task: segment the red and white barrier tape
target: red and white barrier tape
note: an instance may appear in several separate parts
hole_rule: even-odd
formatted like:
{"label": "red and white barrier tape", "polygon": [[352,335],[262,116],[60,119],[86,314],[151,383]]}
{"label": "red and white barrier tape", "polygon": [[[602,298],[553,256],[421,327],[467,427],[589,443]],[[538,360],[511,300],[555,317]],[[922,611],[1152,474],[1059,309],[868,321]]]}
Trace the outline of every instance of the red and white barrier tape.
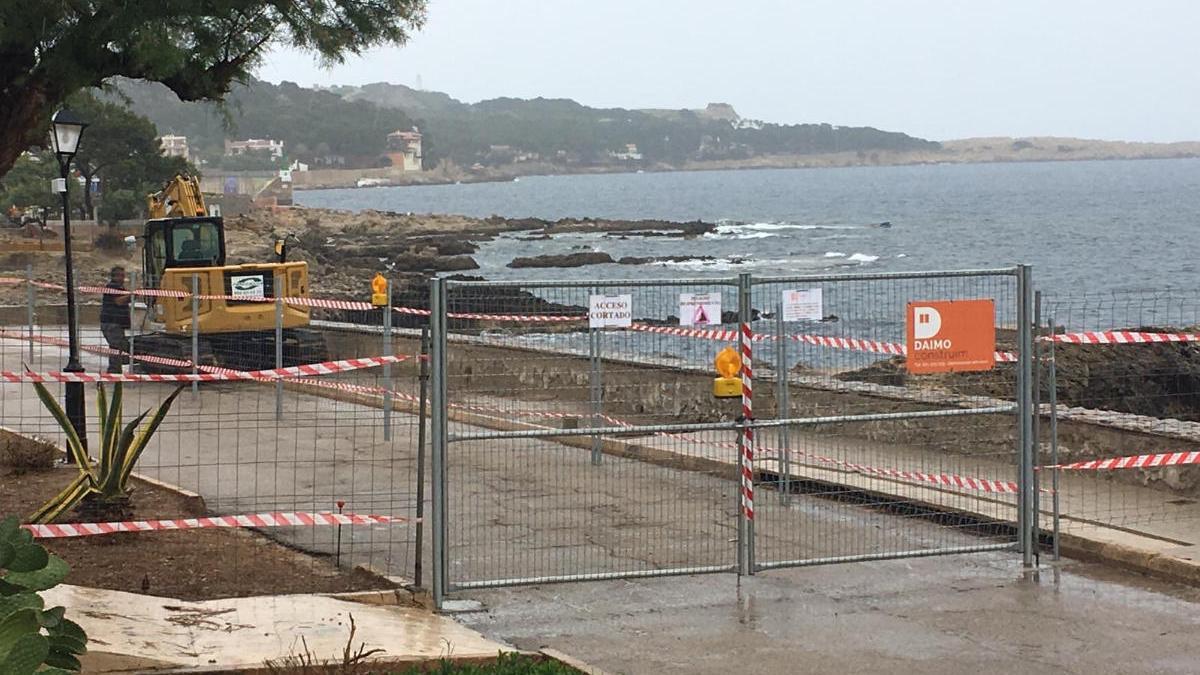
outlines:
{"label": "red and white barrier tape", "polygon": [[[907,348],[903,344],[862,339],[804,334],[787,335],[786,339],[813,345],[855,351],[896,355],[907,355]],[[631,326],[632,330],[666,335],[722,341],[734,341],[739,338],[735,330],[715,329],[698,329],[669,326],[658,326],[636,323]],[[1012,352],[996,351],[994,357],[997,362],[1016,362],[1018,358],[1017,354]],[[779,339],[774,335],[758,334],[752,337],[754,341],[768,341]]]}
{"label": "red and white barrier tape", "polygon": [[1038,339],[1056,342],[1083,345],[1108,345],[1200,342],[1200,334],[1194,333],[1168,333],[1121,331],[1099,331],[1095,332],[1085,332],[1056,334]]}
{"label": "red and white barrier tape", "polygon": [[[55,371],[39,374],[4,371],[0,378],[9,381],[53,381],[70,382],[127,381],[146,382],[232,380],[267,380],[335,374],[407,361],[414,357],[408,355],[391,355],[338,360],[253,371],[244,371],[206,366],[198,366],[205,372],[197,374],[148,374],[64,373]],[[192,368],[192,361],[134,354],[134,359],[180,368]],[[127,352],[94,345],[83,345],[83,351],[104,355],[130,356]],[[34,335],[33,341],[66,348],[69,343],[65,340],[48,336]],[[0,338],[30,340],[31,336],[0,329]]]}
{"label": "red and white barrier tape", "polygon": [[142,532],[220,528],[256,528],[353,525],[400,524],[419,522],[419,519],[377,515],[341,514],[326,512],[272,512],[267,513],[176,519],[64,524],[27,524],[20,527],[31,532],[35,538],[59,538],[101,535],[123,532]]}
{"label": "red and white barrier tape", "polygon": [[1200,464],[1200,451],[1189,451],[1187,452],[1177,452],[1148,454],[1082,461],[1073,463],[1040,467],[1044,469],[1079,470],[1109,470],[1135,468],[1149,468],[1169,466],[1190,465]]}

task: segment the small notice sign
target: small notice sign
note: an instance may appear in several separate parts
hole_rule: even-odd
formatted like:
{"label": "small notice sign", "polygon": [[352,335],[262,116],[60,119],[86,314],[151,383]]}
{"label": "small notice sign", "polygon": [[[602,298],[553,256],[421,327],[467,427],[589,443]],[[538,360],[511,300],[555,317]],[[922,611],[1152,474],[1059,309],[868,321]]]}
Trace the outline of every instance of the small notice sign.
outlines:
{"label": "small notice sign", "polygon": [[907,370],[914,374],[992,370],[995,363],[995,318],[994,301],[990,299],[947,301],[921,301],[908,303],[906,323]]}
{"label": "small notice sign", "polygon": [[722,306],[720,293],[681,293],[679,301],[679,317],[681,326],[708,326],[722,323]]}
{"label": "small notice sign", "polygon": [[621,327],[627,328],[632,325],[632,295],[627,293],[622,295],[591,295],[589,299],[589,328]]}
{"label": "small notice sign", "polygon": [[821,287],[811,289],[789,290],[783,291],[782,304],[784,321],[820,321],[823,317],[823,299]]}

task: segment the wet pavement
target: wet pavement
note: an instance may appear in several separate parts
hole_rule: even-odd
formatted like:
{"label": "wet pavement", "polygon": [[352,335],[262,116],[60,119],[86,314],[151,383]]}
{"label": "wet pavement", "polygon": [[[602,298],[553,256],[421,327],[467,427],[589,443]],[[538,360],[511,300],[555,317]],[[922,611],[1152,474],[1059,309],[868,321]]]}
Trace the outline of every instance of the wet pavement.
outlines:
{"label": "wet pavement", "polygon": [[826,672],[1015,673],[1200,673],[1200,655],[1194,645],[1200,630],[1200,589],[1168,584],[1102,566],[1069,561],[1025,575],[1014,553],[989,553],[776,570],[741,579],[728,574],[706,576],[550,585],[461,594],[484,602],[485,611],[458,614],[458,620],[490,637],[520,648],[552,647],[614,673],[822,673]]}

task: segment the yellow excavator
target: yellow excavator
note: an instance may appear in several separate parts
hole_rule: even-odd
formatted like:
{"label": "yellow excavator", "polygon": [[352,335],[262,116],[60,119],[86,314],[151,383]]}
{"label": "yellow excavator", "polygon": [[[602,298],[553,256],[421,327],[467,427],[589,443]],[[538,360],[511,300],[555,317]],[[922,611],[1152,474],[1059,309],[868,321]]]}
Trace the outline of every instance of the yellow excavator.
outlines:
{"label": "yellow excavator", "polygon": [[[190,361],[193,351],[193,330],[198,334],[196,349],[200,364],[250,370],[276,367],[277,306],[275,302],[264,302],[255,298],[309,298],[308,264],[302,261],[286,262],[286,243],[280,239],[274,246],[279,261],[227,266],[224,221],[219,215],[209,215],[196,177],[177,175],[160,190],[148,196],[148,215],[143,238],[143,269],[146,288],[226,297],[222,299],[160,296],[149,297],[147,315],[162,326],[161,330],[134,336],[137,353]],[[282,304],[282,362],[286,366],[327,360],[327,349],[320,332],[306,328],[310,323],[309,307]],[[171,368],[142,363],[138,365],[152,372]]]}

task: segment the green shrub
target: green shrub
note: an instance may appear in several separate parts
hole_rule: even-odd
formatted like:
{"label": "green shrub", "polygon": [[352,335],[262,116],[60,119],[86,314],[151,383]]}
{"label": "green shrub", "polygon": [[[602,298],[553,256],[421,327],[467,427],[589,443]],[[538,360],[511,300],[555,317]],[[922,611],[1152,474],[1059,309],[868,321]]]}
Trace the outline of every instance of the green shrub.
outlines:
{"label": "green shrub", "polygon": [[31,534],[20,527],[16,518],[11,516],[0,521],[0,673],[7,675],[23,675],[80,672],[78,657],[86,652],[87,635],[77,624],[65,618],[65,610],[62,606],[46,610],[39,592],[52,588],[61,582],[70,570],[67,564],[34,542]]}

